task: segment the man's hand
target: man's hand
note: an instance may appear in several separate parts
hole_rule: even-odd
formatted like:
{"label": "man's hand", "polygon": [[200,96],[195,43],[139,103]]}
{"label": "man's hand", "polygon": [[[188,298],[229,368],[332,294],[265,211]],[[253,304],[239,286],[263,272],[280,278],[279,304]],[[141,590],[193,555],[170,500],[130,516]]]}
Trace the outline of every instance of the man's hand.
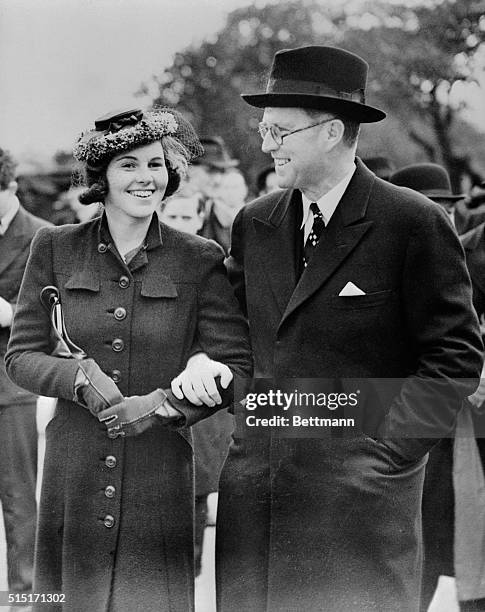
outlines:
{"label": "man's hand", "polygon": [[119,436],[137,436],[153,426],[156,422],[161,420],[167,423],[172,422],[183,415],[169,404],[167,397],[164,391],[158,388],[154,391],[144,396],[136,396],[128,397],[116,405],[102,411],[97,415],[100,422],[106,423],[108,431],[108,436],[112,438]]}
{"label": "man's hand", "polygon": [[10,327],[12,322],[13,314],[13,310],[11,304],[6,300],[0,296],[0,327]]}
{"label": "man's hand", "polygon": [[233,379],[233,375],[229,367],[222,363],[210,359],[206,354],[201,352],[194,355],[188,360],[186,367],[179,375],[172,380],[171,387],[173,394],[180,400],[186,399],[197,406],[204,404],[209,407],[213,407],[217,404],[222,403],[222,399],[217,389],[217,386],[215,381],[216,377],[220,377],[220,383],[223,389],[227,388]]}

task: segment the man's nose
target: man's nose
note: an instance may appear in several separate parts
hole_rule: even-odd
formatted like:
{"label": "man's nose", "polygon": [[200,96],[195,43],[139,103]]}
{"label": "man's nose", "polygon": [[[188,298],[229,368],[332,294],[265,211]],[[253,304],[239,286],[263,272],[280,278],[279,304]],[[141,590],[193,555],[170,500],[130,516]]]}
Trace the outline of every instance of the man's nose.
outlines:
{"label": "man's nose", "polygon": [[278,149],[280,147],[279,146],[276,142],[271,134],[271,130],[268,130],[263,139],[261,147],[263,152],[265,153],[269,153]]}

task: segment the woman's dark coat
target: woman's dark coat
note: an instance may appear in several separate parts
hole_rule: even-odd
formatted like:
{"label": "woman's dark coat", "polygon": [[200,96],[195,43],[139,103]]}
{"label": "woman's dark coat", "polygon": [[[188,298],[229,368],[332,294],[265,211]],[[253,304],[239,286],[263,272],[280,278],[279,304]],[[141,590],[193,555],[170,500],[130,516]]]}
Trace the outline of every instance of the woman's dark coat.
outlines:
{"label": "woman's dark coat", "polygon": [[[173,430],[158,424],[138,437],[108,439],[105,426],[72,399],[77,362],[52,356],[49,316],[38,299],[44,285],[58,286],[69,336],[116,381],[124,396],[147,394],[157,388],[169,388],[171,379],[182,370],[195,346],[230,366],[236,374],[248,373],[250,360],[246,328],[225,275],[222,253],[217,245],[197,237],[190,237],[160,224],[154,214],[144,246],[128,267],[121,259],[110,236],[105,216],[80,225],[41,229],[34,241],[21,291],[6,362],[9,375],[20,385],[38,394],[59,397],[56,413],[46,430],[46,451],[37,543],[35,592],[63,592],[66,597],[65,611],[156,611],[186,612],[193,609],[193,504],[192,453],[189,430]],[[178,403],[189,425],[208,413],[198,408]]]}

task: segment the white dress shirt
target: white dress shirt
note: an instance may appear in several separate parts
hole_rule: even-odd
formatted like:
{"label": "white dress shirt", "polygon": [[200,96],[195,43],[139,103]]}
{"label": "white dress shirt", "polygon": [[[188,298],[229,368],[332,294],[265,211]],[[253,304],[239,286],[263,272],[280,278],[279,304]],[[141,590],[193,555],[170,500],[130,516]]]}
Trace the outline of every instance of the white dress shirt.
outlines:
{"label": "white dress shirt", "polygon": [[[354,162],[350,171],[341,181],[326,194],[316,201],[319,209],[322,214],[325,225],[327,225],[336,209],[344,193],[347,188],[356,169]],[[308,199],[302,192],[303,219],[300,229],[304,229],[304,245],[313,225],[313,214],[310,209],[310,206],[313,201]]]}

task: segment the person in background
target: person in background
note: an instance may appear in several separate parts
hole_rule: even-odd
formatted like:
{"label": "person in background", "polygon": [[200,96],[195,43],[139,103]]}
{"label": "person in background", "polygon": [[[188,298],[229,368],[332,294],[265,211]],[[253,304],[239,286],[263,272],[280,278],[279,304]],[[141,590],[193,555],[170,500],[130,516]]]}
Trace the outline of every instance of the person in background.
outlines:
{"label": "person in background", "polygon": [[402,168],[393,173],[389,179],[392,184],[409,188],[421,193],[442,207],[450,219],[459,234],[463,233],[465,219],[456,214],[456,207],[457,203],[464,200],[466,194],[452,194],[451,185],[449,175],[445,168],[435,163],[421,163],[419,164],[413,164]]}
{"label": "person in background", "polygon": [[363,158],[363,162],[367,167],[370,170],[378,177],[384,180],[388,181],[395,168],[394,164],[389,158],[381,156],[377,156],[373,157]]}
{"label": "person in background", "polygon": [[[481,370],[483,348],[462,249],[456,234],[441,208],[420,194],[375,177],[356,156],[360,124],[381,121],[386,114],[365,102],[368,64],[357,55],[335,47],[314,45],[276,52],[265,93],[242,94],[246,103],[264,110],[259,128],[263,152],[273,157],[280,190],[245,205],[234,220],[228,270],[237,297],[248,318],[256,379],[273,379],[294,389],[294,379],[314,379],[320,392],[332,393],[360,391],[355,426],[295,432],[293,439],[272,428],[251,436],[244,427],[244,407],[236,405],[236,431],[220,478],[216,546],[216,575],[219,612],[278,612],[284,609],[309,612],[415,612],[419,605],[421,570],[421,494],[428,452],[439,438],[451,432],[463,398],[476,391]],[[332,414],[349,415],[347,404]]]}
{"label": "person in background", "polygon": [[257,197],[275,191],[279,188],[277,183],[277,179],[275,169],[273,164],[267,166],[260,171],[257,176],[256,181],[256,191]]}
{"label": "person in background", "polygon": [[162,201],[159,216],[160,220],[169,226],[180,231],[195,235],[200,231],[204,221],[204,201],[202,195],[197,192],[186,196],[182,191],[167,199]]}
{"label": "person in background", "polygon": [[[239,311],[224,268],[222,250],[214,243],[172,229],[159,221],[156,212],[162,199],[175,193],[190,160],[202,152],[200,143],[190,123],[173,108],[151,110],[130,109],[101,116],[79,139],[73,151],[84,173],[86,190],[80,197],[81,203],[104,202],[103,215],[85,223],[43,229],[35,236],[19,297],[6,358],[7,374],[17,383],[35,393],[58,398],[55,415],[46,428],[46,446],[36,549],[34,592],[64,594],[66,609],[72,612],[192,611],[194,607],[192,443],[189,427],[232,399],[227,386],[234,375],[251,374],[251,361],[246,324]],[[178,400],[167,387],[187,369],[192,363],[195,383],[205,390],[211,409]],[[63,312],[64,351],[60,356],[53,335],[50,310],[57,312],[56,293]],[[200,378],[199,356],[202,350],[212,376],[206,384]],[[40,609],[60,609],[55,602],[50,606],[41,602]],[[219,389],[214,385],[214,376],[222,377]]]}
{"label": "person in background", "polygon": [[[194,441],[195,476],[195,524],[194,543],[195,573],[197,577],[201,573],[201,568],[205,527],[214,522],[218,502],[212,503],[209,511],[208,498],[210,494],[217,493],[219,477],[228,448],[233,427],[233,417],[225,410],[220,410],[212,416],[199,422],[192,426],[192,433]],[[187,197],[181,192],[162,202],[160,220],[172,228],[192,234],[197,234],[203,224],[203,201],[199,193]]]}
{"label": "person in background", "polygon": [[485,211],[474,212],[469,209],[464,205],[466,194],[452,194],[451,184],[448,172],[443,166],[433,163],[420,163],[403,167],[392,174],[390,180],[393,184],[407,187],[416,190],[442,206],[454,225],[458,234],[462,235],[485,220]]}
{"label": "person in background", "polygon": [[236,159],[232,158],[222,138],[218,136],[213,137],[202,138],[201,142],[204,148],[204,153],[193,169],[189,171],[189,186],[193,184],[206,195],[205,208],[205,218],[203,226],[199,232],[201,236],[214,240],[223,248],[226,254],[229,248],[231,227],[234,216],[230,205],[226,205],[219,190],[227,191],[231,193],[236,185],[236,193],[245,189],[240,177],[231,176],[227,182],[225,176],[235,170],[240,162]]}
{"label": "person in background", "polygon": [[[422,588],[420,610],[426,612],[432,600],[440,576],[455,576],[455,522],[461,518],[455,511],[455,495],[453,481],[454,459],[454,441],[452,437],[444,437],[431,449],[426,467],[422,502],[424,555]],[[418,191],[443,208],[453,225],[460,224],[461,219],[455,215],[455,206],[466,197],[462,194],[452,195],[449,176],[445,168],[433,163],[407,165],[390,176],[390,183]],[[473,289],[473,303],[479,317],[483,317],[485,310],[485,302],[480,288],[485,271],[485,266],[478,251],[473,248],[477,243],[482,244],[481,240],[475,241],[472,236],[484,233],[478,227],[460,238],[465,247],[467,266],[472,279]],[[460,602],[461,611],[485,610],[483,599],[480,607],[477,602]],[[484,454],[483,439],[477,439],[478,447]],[[484,392],[480,389],[485,381],[482,373],[482,381],[475,397]]]}
{"label": "person in background", "polygon": [[102,205],[99,203],[94,203],[85,206],[80,203],[78,198],[85,189],[79,186],[73,187],[62,193],[53,207],[53,213],[50,219],[54,225],[61,225],[69,223],[80,223],[91,219],[96,216],[100,215],[102,211]]}
{"label": "person in background", "polygon": [[0,149],[0,499],[2,506],[7,548],[8,590],[14,594],[29,594],[32,590],[36,509],[37,441],[36,414],[36,396],[20,388],[8,379],[5,369],[4,358],[10,334],[12,320],[31,242],[38,229],[50,224],[32,215],[22,207],[16,195],[17,185],[15,178],[16,165],[9,151]]}

